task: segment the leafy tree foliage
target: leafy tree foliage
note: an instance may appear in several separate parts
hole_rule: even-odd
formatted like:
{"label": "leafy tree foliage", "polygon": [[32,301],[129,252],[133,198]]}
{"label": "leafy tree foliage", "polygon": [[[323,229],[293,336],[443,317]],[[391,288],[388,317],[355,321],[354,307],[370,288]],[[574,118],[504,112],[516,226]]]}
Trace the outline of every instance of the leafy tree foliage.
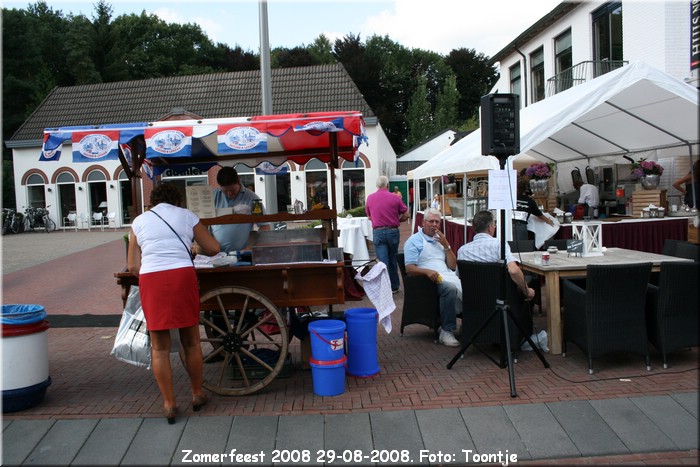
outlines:
{"label": "leafy tree foliage", "polygon": [[285,48],[276,48],[271,53],[271,68],[285,68],[311,66],[317,64],[314,55],[305,47],[299,46],[291,49]]}
{"label": "leafy tree foliage", "polygon": [[471,49],[460,48],[451,51],[445,60],[455,73],[457,86],[460,96],[458,116],[460,121],[465,121],[473,117],[477,117],[481,96],[486,95],[497,81],[498,75],[494,67],[488,65],[488,57]]}
{"label": "leafy tree foliage", "polygon": [[[171,24],[144,12],[113,17],[113,8],[103,0],[97,0],[92,18],[55,11],[42,0],[23,9],[3,9],[3,133],[8,139],[54,87],[205,73],[259,69],[259,55],[236,46],[232,48],[224,44],[214,44],[197,24]],[[488,65],[488,58],[472,49],[455,49],[447,56],[419,49],[409,49],[385,36],[371,36],[364,43],[359,35],[349,34],[332,42],[324,35],[319,35],[311,45],[276,49],[271,52],[272,67],[296,67],[341,62],[375,113],[396,152],[402,152],[447,128],[472,127],[478,116],[479,98],[493,86],[497,77],[494,68]]]}

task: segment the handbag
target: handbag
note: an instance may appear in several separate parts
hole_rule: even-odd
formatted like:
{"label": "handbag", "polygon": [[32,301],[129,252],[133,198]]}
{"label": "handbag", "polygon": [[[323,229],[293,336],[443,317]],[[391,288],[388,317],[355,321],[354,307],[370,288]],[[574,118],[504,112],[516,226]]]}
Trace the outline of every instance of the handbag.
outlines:
{"label": "handbag", "polygon": [[150,338],[148,332],[144,313],[141,304],[138,286],[131,286],[124,310],[117,333],[111,355],[124,362],[149,369],[151,368],[151,353]]}

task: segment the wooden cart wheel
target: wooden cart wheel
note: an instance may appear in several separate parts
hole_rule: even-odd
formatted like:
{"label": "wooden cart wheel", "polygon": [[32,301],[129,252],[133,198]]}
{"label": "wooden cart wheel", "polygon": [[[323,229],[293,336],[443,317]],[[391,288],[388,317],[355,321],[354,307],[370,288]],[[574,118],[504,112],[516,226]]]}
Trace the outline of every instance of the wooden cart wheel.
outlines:
{"label": "wooden cart wheel", "polygon": [[[204,329],[202,344],[204,359],[204,387],[213,392],[223,395],[245,395],[253,393],[261,389],[271,382],[281,371],[287,358],[289,338],[286,321],[272,302],[260,293],[244,287],[220,287],[201,295],[201,302],[218,303],[218,309],[203,311],[199,319]],[[231,303],[242,304],[232,309]]]}

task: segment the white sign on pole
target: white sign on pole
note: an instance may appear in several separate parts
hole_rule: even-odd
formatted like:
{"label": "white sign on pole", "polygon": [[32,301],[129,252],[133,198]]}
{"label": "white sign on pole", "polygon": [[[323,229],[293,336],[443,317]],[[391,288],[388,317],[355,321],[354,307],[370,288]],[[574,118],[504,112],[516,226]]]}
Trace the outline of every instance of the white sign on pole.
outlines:
{"label": "white sign on pole", "polygon": [[488,177],[488,205],[489,209],[514,209],[517,197],[516,188],[516,184],[517,174],[516,170],[489,170]]}

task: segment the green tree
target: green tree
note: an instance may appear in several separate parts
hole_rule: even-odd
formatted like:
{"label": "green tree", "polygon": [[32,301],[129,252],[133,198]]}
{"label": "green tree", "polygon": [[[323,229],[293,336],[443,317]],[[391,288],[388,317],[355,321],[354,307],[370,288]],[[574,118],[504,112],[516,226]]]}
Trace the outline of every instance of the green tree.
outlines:
{"label": "green tree", "polygon": [[271,68],[285,68],[309,66],[318,64],[312,53],[305,47],[298,46],[291,49],[281,47],[274,49],[271,53]]}
{"label": "green tree", "polygon": [[453,73],[450,73],[445,80],[442,91],[438,94],[434,113],[435,115],[435,128],[437,132],[453,127],[457,126],[458,118],[459,92],[457,91],[456,78]]}
{"label": "green tree", "polygon": [[458,116],[462,122],[478,115],[481,96],[487,94],[496,82],[498,75],[494,67],[488,65],[488,57],[472,49],[460,48],[451,51],[446,58],[446,62],[452,69],[456,77],[457,86],[460,96]]}
{"label": "green tree", "polygon": [[418,83],[411,97],[406,115],[408,131],[406,139],[406,147],[410,148],[418,145],[434,134],[435,122],[433,121],[431,105],[428,98],[427,79],[424,75],[417,78]]}
{"label": "green tree", "polygon": [[324,34],[320,34],[311,45],[307,46],[307,49],[313,58],[316,64],[332,64],[337,62],[333,54],[333,46],[328,38]]}

